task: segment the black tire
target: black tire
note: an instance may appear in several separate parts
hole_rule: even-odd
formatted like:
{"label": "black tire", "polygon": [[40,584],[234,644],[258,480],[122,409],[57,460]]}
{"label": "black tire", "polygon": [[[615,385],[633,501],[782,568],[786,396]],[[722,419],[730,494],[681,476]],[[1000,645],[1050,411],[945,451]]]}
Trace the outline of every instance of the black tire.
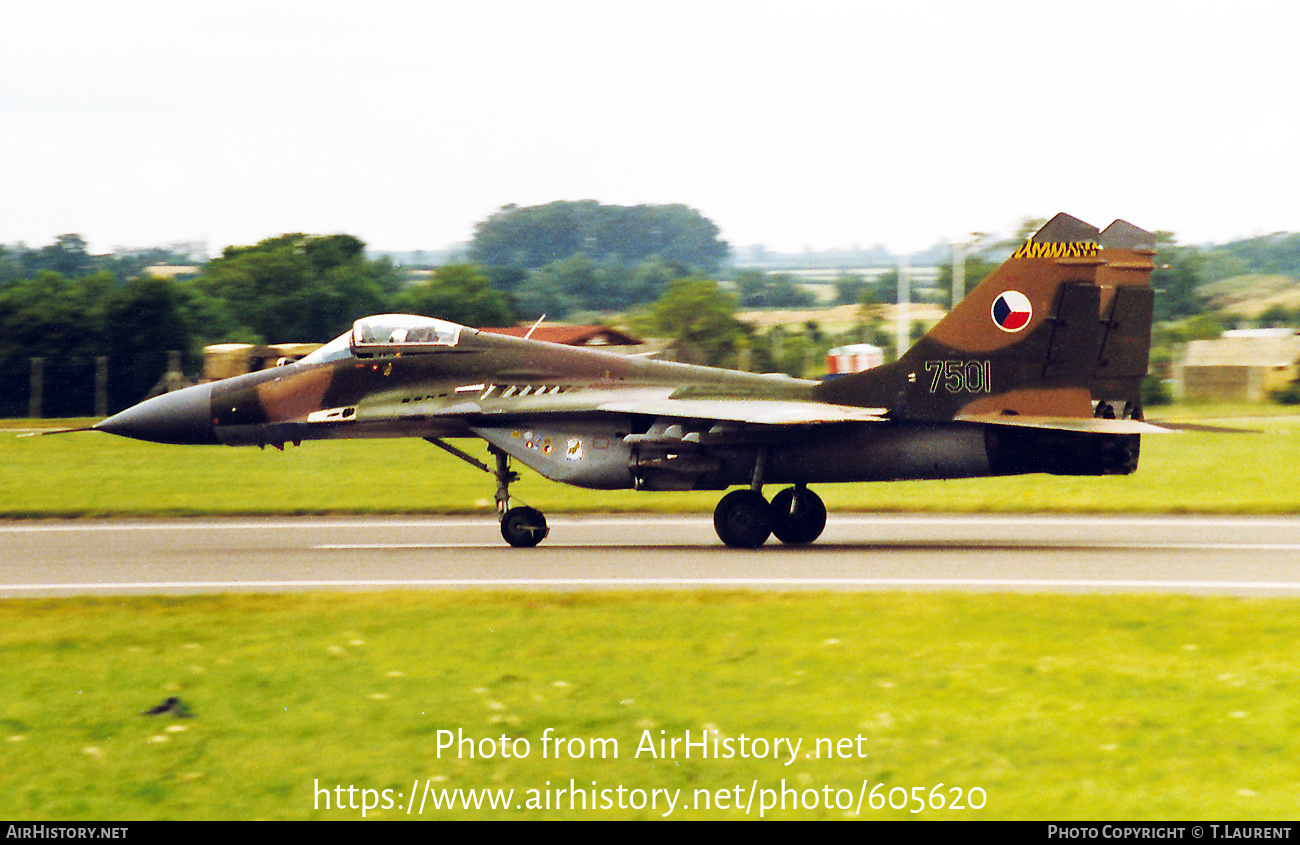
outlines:
{"label": "black tire", "polygon": [[536,546],[547,536],[549,532],[544,515],[536,509],[529,507],[516,507],[508,510],[501,521],[501,533],[506,542],[515,547],[526,548]]}
{"label": "black tire", "polygon": [[768,539],[772,530],[771,508],[762,495],[752,490],[745,489],[734,491],[724,496],[715,509],[714,518],[715,529],[719,537],[727,546],[745,548],[758,548]]}
{"label": "black tire", "polygon": [[814,493],[808,489],[787,488],[775,494],[770,505],[772,512],[772,533],[782,542],[788,544],[807,544],[816,540],[824,529],[827,517],[824,502]]}

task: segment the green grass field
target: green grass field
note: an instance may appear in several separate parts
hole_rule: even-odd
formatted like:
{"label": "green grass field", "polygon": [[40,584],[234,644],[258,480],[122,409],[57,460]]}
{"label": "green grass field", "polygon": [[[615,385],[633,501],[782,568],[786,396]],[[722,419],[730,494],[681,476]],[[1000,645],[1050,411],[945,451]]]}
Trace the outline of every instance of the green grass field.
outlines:
{"label": "green grass field", "polygon": [[[1300,659],[1300,606],[1296,602],[1142,596],[649,594],[584,595],[387,593],[340,595],[35,600],[0,602],[4,710],[0,717],[0,816],[11,818],[361,818],[362,789],[374,790],[371,818],[405,818],[411,788],[515,790],[509,810],[425,808],[421,818],[655,818],[668,807],[618,808],[658,789],[677,796],[671,818],[758,818],[822,818],[855,818],[858,795],[872,791],[897,809],[861,807],[865,818],[1209,819],[1294,818],[1300,811],[1300,717],[1294,708],[1295,666]],[[636,753],[644,739],[684,737],[732,740],[730,758]],[[326,810],[316,788],[355,787],[354,808]],[[192,707],[191,718],[140,715],[170,695]],[[475,744],[474,756],[438,746],[441,731],[459,732]],[[569,810],[569,781],[596,795],[595,809]],[[777,740],[801,743],[792,763],[786,748],[773,760]],[[546,731],[565,740],[557,760]],[[913,815],[917,786],[927,807]],[[501,757],[502,735],[515,754]]]}
{"label": "green grass field", "polygon": [[[1300,604],[1294,601],[1125,595],[620,593],[594,595],[393,593],[9,600],[0,602],[0,817],[31,819],[361,818],[404,818],[413,788],[426,796],[422,818],[658,818],[710,818],[1286,819],[1300,814],[1300,725],[1292,704],[1300,637]],[[417,441],[310,443],[289,451],[157,446],[92,433],[21,439],[0,432],[0,516],[33,517],[295,513],[490,513],[492,479]],[[1263,433],[1145,436],[1141,468],[1132,477],[1031,477],[817,487],[833,510],[1297,513],[1300,421],[1281,415],[1250,420]],[[515,495],[548,511],[710,511],[720,494],[600,493],[554,485],[525,470]],[[636,755],[643,739],[730,741],[730,758]],[[430,796],[458,790],[513,790],[509,809],[433,809]],[[193,709],[190,718],[140,715],[171,695]],[[437,745],[458,731],[476,746],[473,759]],[[543,755],[546,736],[566,738],[561,759]],[[501,738],[517,752],[526,740],[529,754],[501,757]],[[575,785],[590,809],[569,810]]]}
{"label": "green grass field", "polygon": [[[281,452],[272,449],[170,446],[137,442],[98,433],[22,438],[0,434],[0,517],[372,513],[491,513],[494,480],[420,440],[308,442]],[[1270,415],[1243,421],[1261,434],[1187,432],[1144,436],[1138,472],[1124,477],[1056,477],[1037,475],[989,479],[826,485],[816,486],[830,509],[851,511],[1030,512],[1300,513],[1300,486],[1290,483],[1300,462],[1300,417]],[[711,512],[720,493],[640,493],[633,491],[588,491],[552,483],[522,467],[523,480],[512,487],[513,495],[548,512],[606,511]],[[461,446],[486,458],[482,445],[467,440]],[[10,430],[30,426],[10,421]],[[1224,424],[1244,424],[1234,417]]]}

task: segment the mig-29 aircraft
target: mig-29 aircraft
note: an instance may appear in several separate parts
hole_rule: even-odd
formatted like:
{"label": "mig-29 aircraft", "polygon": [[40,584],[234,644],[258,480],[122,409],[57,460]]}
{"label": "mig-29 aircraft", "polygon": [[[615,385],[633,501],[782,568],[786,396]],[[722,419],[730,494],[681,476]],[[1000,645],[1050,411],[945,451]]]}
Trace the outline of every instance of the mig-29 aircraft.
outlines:
{"label": "mig-29 aircraft", "polygon": [[[489,333],[435,318],[407,315],[374,315],[298,362],[154,397],[94,425],[93,430],[162,443],[276,446],[336,438],[419,437],[494,475],[501,534],[512,546],[533,547],[548,535],[545,517],[535,508],[511,505],[512,458],[552,480],[595,489],[726,490],[713,515],[717,535],[728,546],[757,548],[773,534],[784,543],[810,544],[825,528],[826,510],[810,483],[954,478],[1041,472],[1068,475],[1127,474],[1137,467],[1140,433],[1165,430],[1141,422],[1140,384],[1147,371],[1151,327],[1153,235],[1120,220],[1101,231],[1063,213],[1048,222],[896,362],[821,382],[654,360]],[[445,441],[466,436],[486,440],[493,467]],[[789,485],[768,500],[761,491],[769,484]]]}

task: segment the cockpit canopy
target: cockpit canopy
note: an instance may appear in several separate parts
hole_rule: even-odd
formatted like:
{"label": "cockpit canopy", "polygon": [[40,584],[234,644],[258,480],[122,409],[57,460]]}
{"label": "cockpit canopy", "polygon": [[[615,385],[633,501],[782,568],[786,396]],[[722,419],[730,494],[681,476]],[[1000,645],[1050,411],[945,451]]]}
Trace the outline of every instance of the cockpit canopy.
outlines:
{"label": "cockpit canopy", "polygon": [[351,331],[340,336],[302,359],[302,363],[317,364],[340,359],[351,355],[370,358],[379,355],[411,354],[423,352],[434,352],[454,346],[458,343],[463,326],[447,321],[416,315],[389,314],[367,317],[356,321]]}
{"label": "cockpit canopy", "polygon": [[453,347],[458,342],[462,326],[444,320],[414,315],[389,314],[363,318],[354,324],[350,342],[353,353],[360,356],[388,353],[430,351],[437,347]]}

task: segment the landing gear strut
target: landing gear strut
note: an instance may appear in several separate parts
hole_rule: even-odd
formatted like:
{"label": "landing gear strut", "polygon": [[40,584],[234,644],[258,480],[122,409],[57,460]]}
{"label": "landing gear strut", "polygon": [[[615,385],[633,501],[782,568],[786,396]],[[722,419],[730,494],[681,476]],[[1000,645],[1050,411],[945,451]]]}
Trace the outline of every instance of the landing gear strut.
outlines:
{"label": "landing gear strut", "polygon": [[800,485],[777,492],[769,504],[759,491],[754,489],[737,490],[728,494],[719,502],[714,514],[715,529],[720,539],[728,546],[743,548],[758,548],[773,534],[782,542],[788,544],[807,544],[813,542],[823,531],[826,521],[825,505],[816,494]]}
{"label": "landing gear strut", "polygon": [[507,454],[495,446],[489,444],[489,451],[495,456],[496,462],[495,476],[498,484],[495,496],[497,510],[500,518],[500,528],[503,538],[513,547],[527,548],[536,546],[546,537],[549,531],[544,515],[537,509],[525,506],[511,507],[508,486],[510,482],[518,479],[518,474],[509,469],[509,459]]}
{"label": "landing gear strut", "polygon": [[493,475],[497,481],[495,499],[502,537],[513,547],[534,547],[550,533],[545,518],[541,511],[531,507],[524,506],[510,507],[509,484],[519,478],[519,474],[509,469],[509,455],[494,445],[487,446],[495,459],[495,470],[456,447],[438,438],[426,437],[427,441],[471,465]]}

